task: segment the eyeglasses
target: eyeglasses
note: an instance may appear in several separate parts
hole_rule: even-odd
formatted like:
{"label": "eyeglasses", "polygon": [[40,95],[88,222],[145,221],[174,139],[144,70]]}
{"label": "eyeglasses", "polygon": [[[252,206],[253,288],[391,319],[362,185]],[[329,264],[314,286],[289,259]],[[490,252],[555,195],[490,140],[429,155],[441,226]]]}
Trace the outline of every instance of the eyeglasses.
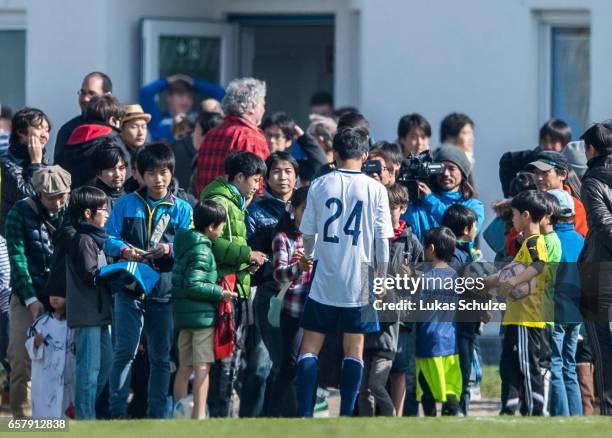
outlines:
{"label": "eyeglasses", "polygon": [[94,97],[98,95],[97,93],[93,91],[89,91],[82,89],[81,89],[77,91],[78,96]]}

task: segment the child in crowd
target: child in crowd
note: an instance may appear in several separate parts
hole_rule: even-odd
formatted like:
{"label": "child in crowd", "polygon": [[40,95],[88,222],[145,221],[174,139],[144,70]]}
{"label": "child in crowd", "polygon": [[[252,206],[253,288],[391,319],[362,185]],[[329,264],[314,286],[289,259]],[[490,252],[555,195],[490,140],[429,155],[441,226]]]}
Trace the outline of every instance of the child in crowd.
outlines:
{"label": "child in crowd", "polygon": [[212,243],[221,233],[226,223],[226,209],[213,201],[208,200],[197,203],[194,213],[194,230],[183,229],[178,231],[174,243],[175,262],[172,279],[172,300],[175,328],[178,332],[179,368],[174,383],[174,398],[176,402],[186,397],[190,375],[195,374],[193,385],[194,403],[192,419],[204,419],[208,387],[208,376],[211,365],[214,361],[214,328],[218,304],[222,300],[230,301],[237,296],[234,292],[222,289],[217,283],[217,272],[215,260],[212,253]]}
{"label": "child in crowd", "polygon": [[128,375],[137,350],[141,332],[145,331],[150,365],[148,392],[148,416],[152,418],[163,418],[167,416],[168,390],[171,376],[170,353],[173,337],[172,307],[170,302],[171,292],[171,271],[174,263],[173,244],[176,233],[179,229],[189,229],[192,221],[192,208],[187,202],[172,195],[169,191],[175,164],[173,151],[165,143],[154,143],[143,147],[137,154],[137,167],[144,183],[144,187],[118,200],[106,224],[108,239],[104,247],[105,253],[109,256],[135,262],[144,262],[160,273],[160,280],[154,290],[145,297],[124,285],[114,288],[113,328],[119,335],[114,338],[114,354],[109,383],[110,387],[110,409],[112,418],[123,417],[127,414],[127,401],[129,393],[129,382]]}
{"label": "child in crowd", "polygon": [[[409,363],[414,363],[414,349],[409,349],[408,329],[403,328],[404,337],[400,332],[400,323],[395,312],[380,313],[380,332],[366,334],[364,349],[364,375],[358,401],[360,416],[373,416],[377,411],[384,416],[402,415],[403,406],[406,390],[406,373],[415,373]],[[408,202],[408,190],[399,184],[392,184],[387,189],[394,236],[390,241],[390,252],[388,275],[392,277],[399,275],[411,275],[415,264],[423,259],[423,250],[421,244],[412,234],[410,227],[406,222],[400,219],[401,214],[406,211]],[[394,290],[388,290],[384,301],[396,302],[400,298]],[[393,372],[390,395],[385,385],[391,372]],[[401,343],[401,361],[395,361],[399,343]],[[399,384],[399,389],[393,386]]]}
{"label": "child in crowd", "polygon": [[[442,403],[442,415],[456,416],[460,414],[459,400],[462,392],[462,380],[460,362],[457,354],[456,327],[454,321],[454,311],[450,305],[448,310],[430,310],[426,313],[421,313],[420,318],[425,320],[416,324],[417,343],[416,352],[417,398],[421,401],[425,416],[437,416],[436,402]],[[457,296],[454,289],[444,285],[458,277],[455,270],[450,267],[456,244],[453,232],[448,227],[439,227],[428,230],[424,237],[424,248],[426,265],[423,276],[424,286],[418,291],[422,302],[431,304],[440,303],[457,303]]]}
{"label": "child in crowd", "polygon": [[525,238],[513,261],[526,266],[523,271],[501,283],[493,277],[489,278],[488,284],[493,287],[498,286],[498,294],[503,297],[507,297],[519,286],[536,278],[534,289],[526,296],[519,299],[510,297],[507,303],[506,311],[502,324],[505,326],[500,371],[502,382],[502,415],[513,415],[520,404],[520,412],[524,415],[542,415],[544,410],[544,388],[540,362],[540,348],[545,325],[543,307],[543,301],[546,285],[549,280],[549,271],[545,268],[548,261],[548,252],[544,237],[541,233],[541,221],[549,213],[544,194],[533,190],[529,190],[520,193],[512,199],[513,227]]}
{"label": "child in crowd", "polygon": [[174,116],[172,124],[172,132],[174,140],[180,140],[192,134],[194,130],[195,123],[189,116],[184,113],[181,113]]}
{"label": "child in crowd", "polygon": [[126,180],[128,165],[127,157],[122,149],[116,146],[98,148],[93,155],[92,162],[96,175],[96,179],[95,186],[104,192],[107,197],[107,207],[109,214],[120,196],[125,194],[123,186]]}
{"label": "child in crowd", "polygon": [[[457,238],[455,250],[450,265],[457,273],[457,275],[462,276],[465,266],[473,262],[481,261],[482,257],[479,251],[474,248],[473,242],[476,232],[477,219],[475,214],[470,208],[460,204],[454,204],[447,209],[442,219],[442,225],[451,229]],[[488,317],[486,312],[476,311],[461,311],[456,317],[457,346],[461,367],[462,378],[461,409],[463,415],[467,416],[469,411],[470,395],[470,378],[475,358],[474,352],[480,328],[481,320],[486,320]],[[473,292],[465,291],[462,295],[463,299],[472,301],[479,299]]]}
{"label": "child in crowd", "polygon": [[583,409],[580,390],[576,368],[576,355],[582,319],[579,308],[581,290],[581,286],[577,263],[584,244],[584,238],[575,230],[574,223],[575,206],[572,196],[564,190],[558,189],[548,190],[548,194],[553,196],[559,201],[559,212],[554,226],[554,230],[561,244],[561,257],[556,273],[556,279],[554,293],[554,326],[552,330],[551,345],[552,351],[550,381],[551,386],[550,397],[550,414],[554,416],[582,415]]}
{"label": "child in crowd", "polygon": [[110,326],[111,322],[111,292],[102,284],[98,276],[99,269],[106,265],[106,259],[103,250],[107,237],[104,227],[109,214],[106,194],[96,187],[83,186],[72,192],[69,207],[70,217],[76,232],[69,245],[66,266],[66,302],[67,320],[69,327],[73,329],[76,348],[76,362],[77,366],[75,403],[77,419],[96,419],[96,401],[107,382],[112,361],[112,352]]}
{"label": "child in crowd", "polygon": [[297,411],[297,404],[293,387],[295,376],[295,367],[303,332],[299,325],[310,282],[312,263],[304,258],[302,234],[298,231],[306,204],[308,187],[303,187],[296,190],[291,198],[289,210],[280,220],[276,228],[276,233],[272,243],[273,253],[274,278],[281,288],[286,288],[280,320],[281,348],[281,356],[280,371],[274,383],[270,400],[270,415],[277,417],[282,415],[295,416]]}
{"label": "child in crowd", "polygon": [[[416,337],[414,322],[404,322],[400,321],[398,347],[390,373],[390,393],[397,415],[416,416],[418,412],[418,402],[416,398],[415,349],[416,345],[415,341]],[[408,209],[409,196],[406,188],[397,183],[387,188],[392,224],[394,231],[394,237],[390,242],[390,269],[399,270],[400,275],[411,275],[411,267],[423,261],[423,248],[420,242],[414,235],[409,224],[400,218]]]}
{"label": "child in crowd", "polygon": [[26,342],[26,348],[32,363],[31,369],[32,389],[32,418],[44,419],[73,417],[75,358],[74,332],[68,327],[65,316],[65,298],[59,291],[56,295],[48,297],[52,310],[45,313],[37,319],[29,330]]}

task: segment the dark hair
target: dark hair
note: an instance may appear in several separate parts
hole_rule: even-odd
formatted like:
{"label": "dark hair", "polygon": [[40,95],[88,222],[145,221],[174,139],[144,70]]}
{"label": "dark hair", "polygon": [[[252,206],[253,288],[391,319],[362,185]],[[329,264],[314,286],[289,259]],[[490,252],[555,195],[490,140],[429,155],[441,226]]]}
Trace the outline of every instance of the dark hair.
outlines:
{"label": "dark hair", "polygon": [[102,81],[102,89],[103,93],[112,93],[112,89],[113,87],[112,82],[109,76],[102,72],[96,71],[95,71],[88,74],[84,77],[83,82],[93,77],[99,77]]}
{"label": "dark hair", "polygon": [[15,113],[12,118],[11,125],[12,125],[11,132],[9,139],[9,144],[12,146],[17,146],[21,144],[20,135],[27,136],[28,127],[39,127],[46,120],[51,131],[51,124],[49,119],[44,112],[36,108],[25,107]]}
{"label": "dark hair", "polygon": [[136,157],[136,165],[139,173],[144,177],[145,172],[148,171],[161,168],[168,168],[172,174],[174,173],[175,163],[175,156],[173,151],[166,143],[160,142],[155,142],[140,148]]}
{"label": "dark hair", "polygon": [[85,120],[88,122],[97,122],[107,124],[112,117],[119,121],[124,116],[124,109],[116,97],[109,94],[102,94],[104,95],[95,96],[90,100],[86,107],[83,115]]}
{"label": "dark hair", "polygon": [[440,141],[443,143],[449,138],[458,136],[460,132],[467,124],[471,125],[473,129],[475,126],[474,122],[466,115],[461,113],[451,113],[445,117],[441,123],[440,130]]}
{"label": "dark hair", "polygon": [[[478,197],[474,184],[472,174],[466,177],[461,170],[462,179],[459,185],[459,189],[458,191],[461,195],[462,199],[472,199]],[[432,178],[432,191],[436,193],[442,192],[442,190],[437,182],[437,178]]]}
{"label": "dark hair", "polygon": [[334,110],[333,117],[334,118],[336,122],[343,116],[346,114],[351,113],[359,113],[359,111],[357,107],[351,106],[344,106]]}
{"label": "dark hair", "polygon": [[247,178],[248,178],[254,175],[259,175],[263,176],[266,175],[266,165],[260,157],[250,152],[244,151],[238,151],[230,154],[224,161],[224,170],[228,177],[228,181],[232,182],[238,173],[242,173]]}
{"label": "dark hair", "polygon": [[90,186],[82,186],[72,191],[70,195],[69,206],[68,206],[71,222],[75,225],[83,219],[83,215],[86,209],[90,209],[93,215],[95,215],[98,209],[107,205],[107,196],[101,189]]}
{"label": "dark hair", "polygon": [[391,155],[386,151],[379,147],[375,147],[369,150],[368,160],[376,158],[382,158],[385,163],[385,165],[390,173],[394,173],[394,169],[391,166],[393,165],[393,161]]}
{"label": "dark hair", "polygon": [[543,198],[543,202],[547,210],[547,215],[549,215],[551,220],[551,224],[556,224],[559,219],[561,211],[561,207],[558,199],[553,195],[547,192],[540,192]]}
{"label": "dark hair", "polygon": [[571,141],[572,135],[571,129],[567,123],[559,119],[553,118],[546,122],[541,128],[539,134],[539,140],[541,141],[548,137],[552,141],[561,143],[564,146]]}
{"label": "dark hair", "polygon": [[369,135],[367,131],[359,127],[346,127],[343,129],[339,129],[333,140],[333,148],[338,154],[342,160],[355,159],[361,158],[363,154],[367,153],[369,149]]}
{"label": "dark hair", "polygon": [[397,183],[387,186],[387,191],[389,203],[390,208],[404,207],[408,205],[409,199],[409,194],[407,189],[403,186]]}
{"label": "dark hair", "polygon": [[370,135],[370,125],[368,120],[361,113],[357,112],[347,112],[340,117],[338,121],[337,128],[337,132],[350,127],[353,128],[362,128],[367,134],[369,138]]}
{"label": "dark hair", "polygon": [[323,91],[319,91],[321,92],[317,92],[311,96],[310,101],[310,106],[321,105],[328,105],[333,108],[333,104],[334,104],[332,95],[330,93]]}
{"label": "dark hair", "polygon": [[424,244],[423,246],[426,247],[433,244],[434,246],[434,254],[439,259],[446,262],[450,262],[454,254],[456,243],[456,237],[449,228],[442,226],[441,227],[433,228],[426,232],[423,240]]}
{"label": "dark hair", "polygon": [[109,144],[100,143],[92,155],[91,160],[91,165],[96,174],[105,169],[114,168],[121,160],[127,165],[129,164],[126,155],[122,149],[117,146],[113,146]]}
{"label": "dark hair", "polygon": [[398,144],[385,141],[376,142],[370,152],[371,153],[376,150],[380,150],[386,153],[390,161],[393,165],[400,164],[403,160],[403,156],[401,148]]}
{"label": "dark hair", "polygon": [[223,122],[224,118],[220,113],[214,112],[205,111],[198,109],[196,121],[199,125],[201,129],[203,135],[207,134],[210,130],[219,125]]}
{"label": "dark hair", "polygon": [[[282,215],[277,225],[275,230],[275,234],[279,232],[284,232],[288,235],[294,237],[300,232],[296,227],[294,218],[292,218],[290,212],[286,211]],[[309,187],[308,186],[304,187],[301,187],[295,190],[291,198],[290,203],[294,208],[298,208],[298,207],[306,202]]]}
{"label": "dark hair", "polygon": [[169,83],[166,89],[167,95],[178,94],[193,94],[193,86],[184,80],[180,79],[173,82]]}
{"label": "dark hair", "polygon": [[516,196],[517,194],[526,190],[537,190],[536,179],[535,174],[530,172],[522,171],[517,173],[515,177],[511,181],[509,187],[509,193],[508,191],[510,197]]}
{"label": "dark hair", "polygon": [[265,161],[266,171],[265,177],[268,179],[273,168],[278,162],[282,161],[286,161],[290,163],[294,169],[296,176],[299,174],[299,165],[297,161],[290,152],[286,151],[276,151],[269,156]]}
{"label": "dark hair", "polygon": [[11,119],[13,115],[11,108],[5,105],[0,104],[0,119]]}
{"label": "dark hair", "polygon": [[612,154],[612,122],[596,123],[590,127],[579,138],[585,142],[585,147],[589,145],[593,146],[599,155],[605,155]]}
{"label": "dark hair", "polygon": [[545,215],[548,214],[548,210],[547,205],[541,193],[536,190],[525,190],[514,196],[511,201],[511,207],[517,210],[521,213],[527,211],[530,213],[532,222],[536,223],[540,222]]}
{"label": "dark hair", "polygon": [[294,120],[289,117],[286,113],[282,112],[276,112],[271,115],[266,117],[260,127],[264,131],[271,126],[275,125],[279,127],[286,139],[292,139],[294,135],[295,131],[295,124]]}
{"label": "dark hair", "polygon": [[217,226],[227,220],[226,210],[224,206],[212,200],[204,200],[198,202],[193,209],[193,218],[194,226],[196,230],[203,233],[206,228],[210,225]]}
{"label": "dark hair", "polygon": [[417,113],[412,113],[404,116],[400,118],[398,125],[397,132],[398,138],[404,138],[412,130],[417,128],[422,130],[426,137],[430,138],[432,134],[431,130],[431,126],[429,122],[421,115]]}
{"label": "dark hair", "polygon": [[462,236],[466,228],[470,229],[477,221],[477,217],[474,211],[468,207],[462,204],[453,204],[447,208],[442,217],[441,225],[450,228],[457,237]]}

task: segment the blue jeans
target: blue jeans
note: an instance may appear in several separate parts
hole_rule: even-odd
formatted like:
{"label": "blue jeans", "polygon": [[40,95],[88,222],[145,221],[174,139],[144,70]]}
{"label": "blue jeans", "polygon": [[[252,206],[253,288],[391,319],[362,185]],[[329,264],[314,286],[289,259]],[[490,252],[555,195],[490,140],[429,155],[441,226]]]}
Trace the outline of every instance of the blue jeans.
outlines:
{"label": "blue jeans", "polygon": [[114,329],[115,333],[114,356],[110,377],[110,403],[111,417],[116,418],[125,417],[127,413],[127,400],[129,392],[131,367],[136,354],[142,330],[145,331],[147,343],[146,347],[150,364],[150,371],[148,387],[148,418],[166,418],[168,414],[168,397],[171,371],[170,360],[170,351],[173,339],[173,324],[171,304],[148,300],[142,301],[127,293],[121,291],[114,294]]}
{"label": "blue jeans", "polygon": [[76,355],[76,374],[75,397],[76,419],[82,420],[91,419],[96,419],[96,401],[107,382],[112,362],[112,352],[110,326],[77,327],[74,331],[74,335]]}
{"label": "blue jeans", "polygon": [[575,358],[580,327],[580,324],[572,323],[570,324],[555,324],[552,336],[551,385],[550,413],[554,416],[582,415],[582,400],[576,370],[576,363]]}
{"label": "blue jeans", "polygon": [[240,402],[239,417],[261,417],[264,413],[264,399],[266,391],[266,383],[272,367],[272,363],[267,350],[262,340],[260,329],[255,323],[247,328],[247,332],[245,344],[246,366],[240,397]]}

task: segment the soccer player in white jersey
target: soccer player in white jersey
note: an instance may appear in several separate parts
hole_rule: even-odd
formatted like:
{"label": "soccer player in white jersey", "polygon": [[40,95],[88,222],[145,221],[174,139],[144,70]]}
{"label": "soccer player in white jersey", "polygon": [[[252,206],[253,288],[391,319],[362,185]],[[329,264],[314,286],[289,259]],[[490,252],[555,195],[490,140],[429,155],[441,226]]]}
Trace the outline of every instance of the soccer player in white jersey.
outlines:
{"label": "soccer player in white jersey", "polygon": [[362,173],[360,168],[368,155],[369,143],[368,132],[359,128],[345,128],[337,133],[333,141],[334,156],[338,169],[314,180],[308,192],[307,204],[300,227],[304,240],[304,251],[306,257],[314,260],[311,289],[306,301],[301,322],[304,333],[297,365],[297,383],[298,415],[306,417],[313,415],[313,396],[317,381],[318,355],[327,334],[335,333],[338,326],[342,332],[344,356],[341,379],[341,415],[351,416],[360,386],[363,370],[363,356],[364,334],[379,331],[379,325],[370,299],[372,273],[376,270],[376,276],[385,276],[389,253],[388,239],[393,236],[393,231],[386,189],[382,184]]}

